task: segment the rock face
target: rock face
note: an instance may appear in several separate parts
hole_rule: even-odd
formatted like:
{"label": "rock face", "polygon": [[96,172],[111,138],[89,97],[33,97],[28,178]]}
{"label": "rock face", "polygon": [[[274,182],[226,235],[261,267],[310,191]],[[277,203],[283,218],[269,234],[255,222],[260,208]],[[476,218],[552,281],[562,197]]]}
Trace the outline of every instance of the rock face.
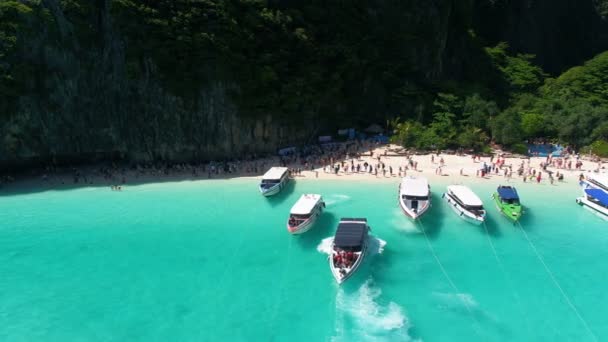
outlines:
{"label": "rock face", "polygon": [[528,53],[536,55],[536,62],[546,71],[553,74],[559,74],[571,66],[581,64],[595,55],[608,49],[608,40],[606,22],[600,15],[598,4],[601,0],[476,0],[474,11],[474,23],[475,31],[480,32],[490,45],[503,41],[508,42],[513,49],[521,53]]}
{"label": "rock face", "polygon": [[[40,5],[48,14],[49,24],[31,23],[35,34],[29,36],[18,57],[39,70],[37,77],[24,81],[29,91],[18,97],[15,111],[0,118],[0,165],[6,168],[53,162],[84,162],[113,158],[141,161],[165,160],[174,161],[228,159],[254,153],[270,153],[281,147],[309,142],[321,129],[336,128],[321,120],[294,120],[283,113],[270,111],[266,114],[253,116],[243,115],[244,109],[232,96],[241,92],[242,84],[223,73],[208,80],[192,97],[183,97],[164,89],[161,74],[150,58],[136,61],[144,70],[133,77],[127,56],[128,42],[112,19],[110,0],[82,2],[95,7],[95,18],[89,18],[95,35],[83,38],[60,0],[43,0]],[[395,28],[395,36],[385,42],[378,41],[379,51],[385,53],[390,44],[409,44],[404,56],[395,56],[395,61],[406,59],[411,67],[395,80],[373,66],[362,66],[360,73],[352,92],[346,92],[346,98],[335,98],[331,104],[345,125],[367,124],[361,120],[348,122],[348,111],[354,108],[371,115],[367,123],[385,119],[384,113],[395,112],[392,95],[376,85],[384,78],[402,84],[405,92],[417,93],[421,82],[432,83],[444,79],[457,80],[468,71],[464,68],[471,44],[466,44],[472,24],[479,35],[491,43],[505,40],[519,51],[537,54],[540,62],[551,72],[587,59],[601,47],[603,24],[592,5],[593,0],[405,0],[397,4],[378,0],[361,5],[355,10],[368,16],[365,22],[372,26],[381,25],[388,19]],[[414,96],[409,106],[421,113],[420,105]],[[347,26],[344,34],[368,30]],[[399,34],[401,24],[414,32]],[[278,6],[288,6],[286,2],[271,2]],[[218,65],[210,64],[207,69],[216,70]],[[382,66],[390,69],[391,59]],[[374,112],[383,114],[374,118]]]}
{"label": "rock face", "polygon": [[189,102],[164,90],[152,62],[145,60],[146,70],[143,78],[133,79],[127,75],[123,40],[118,32],[113,29],[107,1],[100,1],[100,44],[95,49],[82,48],[73,28],[57,0],[46,0],[42,3],[48,9],[59,32],[60,44],[51,44],[48,32],[42,32],[23,54],[23,58],[46,69],[45,78],[29,88],[43,87],[22,97],[18,100],[18,112],[0,123],[0,135],[3,139],[0,149],[0,165],[6,168],[17,168],[54,163],[88,162],[107,159],[124,159],[137,162],[154,161],[203,161],[234,158],[263,153],[275,153],[277,148],[307,141],[315,128],[315,123],[294,127],[274,118],[271,113],[253,118],[242,117],[229,92],[238,92],[238,84],[223,80],[212,81],[201,88],[195,101]]}

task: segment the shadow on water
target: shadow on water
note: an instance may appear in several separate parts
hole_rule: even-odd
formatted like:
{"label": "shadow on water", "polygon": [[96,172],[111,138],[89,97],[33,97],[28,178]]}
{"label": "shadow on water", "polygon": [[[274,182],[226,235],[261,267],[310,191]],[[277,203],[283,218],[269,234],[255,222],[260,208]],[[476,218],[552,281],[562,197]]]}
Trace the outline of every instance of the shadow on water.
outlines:
{"label": "shadow on water", "polygon": [[425,234],[428,238],[433,240],[438,238],[443,224],[445,212],[444,207],[444,202],[441,197],[442,194],[432,193],[432,205],[428,212],[423,215],[416,223],[416,226],[420,229],[424,229]]}
{"label": "shadow on water", "polygon": [[519,221],[520,222],[514,225],[518,226],[527,231],[531,231],[533,229],[529,228],[532,227],[535,220],[535,212],[525,205],[523,208],[523,213]]}
{"label": "shadow on water", "polygon": [[[492,237],[497,238],[501,237],[502,235],[498,227],[498,225],[496,221],[489,215],[487,215],[485,221],[486,222],[479,226],[480,229],[482,234],[487,234]],[[501,213],[500,215],[500,219],[503,220],[509,224],[513,224],[510,220],[504,217],[503,218]],[[485,229],[484,227],[485,224]]]}
{"label": "shadow on water", "polygon": [[272,206],[274,207],[279,205],[283,203],[294,191],[295,187],[295,180],[290,180],[285,186],[279,193],[273,196],[267,197],[266,198],[268,202]]}
{"label": "shadow on water", "polygon": [[301,246],[308,249],[316,249],[319,244],[324,239],[330,236],[334,236],[335,228],[338,223],[338,218],[332,213],[325,210],[317,220],[312,228],[307,232],[301,235],[293,236],[294,240],[295,238]]}

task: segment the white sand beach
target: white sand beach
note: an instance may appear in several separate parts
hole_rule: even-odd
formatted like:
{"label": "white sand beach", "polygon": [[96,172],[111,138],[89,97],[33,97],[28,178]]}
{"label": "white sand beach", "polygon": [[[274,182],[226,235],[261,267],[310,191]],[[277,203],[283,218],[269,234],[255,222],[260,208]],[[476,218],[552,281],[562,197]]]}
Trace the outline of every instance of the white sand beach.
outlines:
{"label": "white sand beach", "polygon": [[[178,164],[166,167],[98,167],[93,166],[40,175],[21,175],[17,178],[4,184],[3,189],[37,191],[92,186],[96,187],[118,185],[124,190],[133,185],[152,183],[188,181],[202,181],[210,179],[259,179],[268,168],[282,164],[298,172],[294,172],[293,177],[299,181],[329,180],[350,181],[395,181],[404,176],[425,176],[431,181],[448,180],[452,183],[490,182],[495,183],[523,183],[526,175],[525,183],[544,184],[558,186],[563,183],[576,183],[582,173],[597,171],[606,172],[605,164],[585,158],[580,158],[581,168],[575,169],[576,157],[562,158],[552,158],[549,165],[544,170],[542,164],[549,160],[544,157],[501,157],[502,153],[498,151],[491,157],[478,157],[474,160],[474,155],[436,154],[409,155],[398,145],[382,145],[380,146],[361,146],[353,151],[339,150],[309,157],[305,160],[293,157],[282,158],[274,157],[244,161],[199,165]],[[484,164],[489,167],[500,166],[482,177],[480,172]],[[558,180],[558,173],[564,176],[562,180]],[[540,182],[537,177],[540,170],[541,174]],[[337,174],[334,168],[340,166]],[[570,161],[572,168],[567,168]]]}

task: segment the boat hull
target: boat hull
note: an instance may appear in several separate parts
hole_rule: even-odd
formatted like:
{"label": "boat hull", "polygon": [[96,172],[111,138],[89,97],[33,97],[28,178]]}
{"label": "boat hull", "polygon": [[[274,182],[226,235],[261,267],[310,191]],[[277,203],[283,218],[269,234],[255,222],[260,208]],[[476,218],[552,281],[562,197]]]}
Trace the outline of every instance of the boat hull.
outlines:
{"label": "boat hull", "polygon": [[476,216],[463,208],[454,200],[447,193],[443,193],[442,197],[448,205],[459,217],[468,222],[477,225],[482,225],[485,221],[485,216]]}
{"label": "boat hull", "polygon": [[599,213],[607,217],[608,217],[608,209],[594,203],[588,200],[588,199],[584,197],[580,197],[576,199],[576,202],[580,205],[582,205],[586,206],[594,211]]}
{"label": "boat hull", "polygon": [[[400,207],[405,215],[410,218],[414,220],[418,219],[422,216],[427,212],[431,205],[430,200],[428,201],[419,201],[418,205],[418,211],[416,212],[411,208],[409,208],[403,200],[399,198],[398,200]],[[421,207],[420,205],[421,202],[423,203]]]}
{"label": "boat hull", "polygon": [[268,197],[278,194],[285,186],[288,181],[287,179],[283,181],[282,181],[276,185],[270,188],[264,189],[266,188],[259,187],[260,192],[263,196]]}
{"label": "boat hull", "polygon": [[341,269],[334,266],[333,259],[334,254],[333,249],[332,245],[332,252],[328,257],[330,269],[337,283],[340,284],[344,283],[347,280],[355,273],[362,263],[366,255],[367,249],[367,241],[363,246],[363,247],[359,256],[354,263],[352,267],[343,274],[342,275],[340,271]]}
{"label": "boat hull", "polygon": [[318,218],[321,214],[323,210],[324,204],[322,201],[321,204],[315,211],[308,220],[305,221],[301,224],[295,227],[290,226],[288,222],[287,227],[287,229],[290,234],[297,235],[302,234],[310,230],[314,225]]}
{"label": "boat hull", "polygon": [[513,222],[517,222],[521,218],[523,211],[522,205],[515,205],[503,204],[500,199],[497,193],[493,193],[493,197],[497,210],[504,216],[508,219]]}

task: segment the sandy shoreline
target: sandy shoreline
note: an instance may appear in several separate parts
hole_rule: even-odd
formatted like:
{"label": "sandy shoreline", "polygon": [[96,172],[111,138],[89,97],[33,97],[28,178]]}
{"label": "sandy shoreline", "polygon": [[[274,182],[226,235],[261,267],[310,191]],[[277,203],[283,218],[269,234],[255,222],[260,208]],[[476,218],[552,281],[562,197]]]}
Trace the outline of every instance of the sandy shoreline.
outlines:
{"label": "sandy shoreline", "polygon": [[[536,177],[527,176],[526,183],[557,186],[561,184],[577,183],[581,174],[601,168],[601,172],[606,172],[603,164],[581,159],[582,165],[581,169],[574,169],[575,160],[572,156],[572,169],[558,168],[559,158],[553,158],[554,164],[543,170],[541,164],[547,162],[547,158],[540,157],[522,158],[506,158],[482,157],[474,161],[471,155],[460,156],[451,154],[427,155],[411,155],[409,161],[406,155],[396,153],[400,147],[391,145],[370,148],[372,155],[368,152],[354,158],[332,158],[333,163],[326,162],[324,167],[300,160],[286,160],[286,167],[302,170],[293,176],[298,181],[330,180],[341,181],[396,181],[405,176],[424,176],[431,182],[470,183],[485,182],[507,184],[524,184],[523,175],[518,175],[518,170],[523,167],[523,174],[528,175],[542,171],[542,176],[539,183]],[[85,187],[108,187],[119,184],[124,191],[130,186],[153,183],[214,180],[247,179],[260,179],[262,174],[271,166],[279,166],[281,162],[277,157],[235,165],[232,173],[223,173],[216,169],[199,169],[187,166],[172,168],[170,172],[156,169],[142,171],[141,169],[118,170],[109,175],[106,171],[101,172],[93,167],[79,171],[78,178],[70,173],[21,178],[2,187],[0,193],[33,192],[52,190],[61,190]],[[479,170],[485,165],[491,166],[500,160],[503,166],[481,178]],[[369,168],[364,170],[365,163],[374,167],[372,173]],[[558,182],[557,173],[563,174],[563,180]],[[337,173],[331,165],[340,167]],[[360,172],[355,172],[358,164]],[[550,172],[555,180],[550,180]],[[411,169],[414,164],[417,170]],[[316,166],[311,170],[311,164]]]}

